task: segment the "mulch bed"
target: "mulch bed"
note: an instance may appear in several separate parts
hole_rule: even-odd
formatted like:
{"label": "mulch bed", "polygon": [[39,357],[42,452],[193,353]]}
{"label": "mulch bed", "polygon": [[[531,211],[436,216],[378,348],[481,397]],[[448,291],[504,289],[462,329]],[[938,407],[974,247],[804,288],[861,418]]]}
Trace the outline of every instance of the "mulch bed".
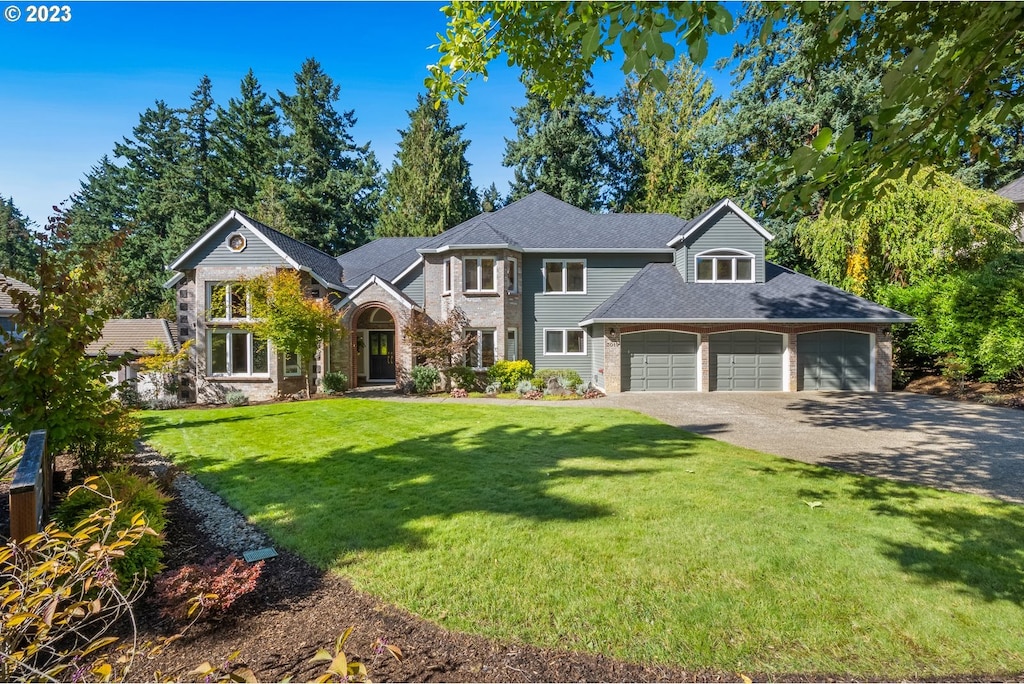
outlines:
{"label": "mulch bed", "polygon": [[997,383],[966,380],[962,383],[936,374],[930,374],[914,378],[904,389],[909,392],[934,396],[953,400],[1019,409],[1024,410],[1024,380],[1017,378]]}
{"label": "mulch bed", "polygon": [[[263,681],[309,681],[324,672],[324,664],[308,662],[319,648],[331,648],[337,636],[352,624],[356,628],[345,649],[351,659],[365,663],[373,681],[481,682],[574,681],[738,681],[738,675],[721,672],[629,664],[597,655],[545,649],[453,632],[353,589],[345,579],[321,572],[293,554],[281,550],[279,556],[267,561],[255,591],[236,602],[221,621],[199,623],[157,657],[134,667],[132,679],[155,679],[158,672],[182,680],[203,678],[189,673],[200,663],[249,667]],[[229,554],[206,539],[191,511],[175,500],[170,504],[165,561],[169,569]],[[174,630],[145,598],[137,607],[141,640],[171,635]],[[377,638],[399,647],[405,656],[401,662],[373,647]]]}

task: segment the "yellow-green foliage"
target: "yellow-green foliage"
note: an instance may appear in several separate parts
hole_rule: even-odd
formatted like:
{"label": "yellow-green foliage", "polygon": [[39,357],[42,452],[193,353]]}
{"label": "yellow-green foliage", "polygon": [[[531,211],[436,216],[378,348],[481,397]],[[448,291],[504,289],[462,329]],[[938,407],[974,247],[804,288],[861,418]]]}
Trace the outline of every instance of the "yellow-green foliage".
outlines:
{"label": "yellow-green foliage", "polygon": [[872,297],[879,288],[887,284],[912,285],[925,279],[978,268],[1015,245],[1016,240],[1009,227],[1015,211],[1013,204],[991,192],[971,189],[948,175],[933,171],[924,171],[913,178],[886,182],[882,187],[885,192],[864,206],[859,216],[847,221],[838,212],[813,220],[805,220],[797,227],[797,240],[800,251],[814,262],[818,278],[863,296]]}
{"label": "yellow-green foliage", "polygon": [[[3,583],[0,587],[0,677],[3,681],[81,680],[86,673],[101,680],[113,677],[113,666],[101,659],[91,664],[90,660],[100,649],[118,640],[108,634],[119,616],[130,611],[131,605],[140,592],[141,585],[120,587],[110,565],[154,532],[149,528],[142,512],[132,516],[127,525],[119,526],[115,522],[121,508],[117,501],[103,494],[102,482],[91,477],[79,490],[91,491],[98,498],[97,509],[67,533],[52,525],[18,545],[10,544],[0,549],[0,565],[3,569]],[[128,665],[121,662],[125,678]]]}
{"label": "yellow-green foliage", "polygon": [[502,390],[507,391],[515,390],[518,384],[523,380],[529,380],[533,375],[533,368],[531,364],[528,360],[511,361],[503,360],[499,360],[487,371],[488,379],[492,382],[500,383]]}

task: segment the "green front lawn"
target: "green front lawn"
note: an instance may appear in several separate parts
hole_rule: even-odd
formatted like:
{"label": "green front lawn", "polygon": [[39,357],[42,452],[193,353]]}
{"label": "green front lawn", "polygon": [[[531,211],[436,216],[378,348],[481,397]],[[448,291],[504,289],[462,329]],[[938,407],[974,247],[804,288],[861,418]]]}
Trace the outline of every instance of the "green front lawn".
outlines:
{"label": "green front lawn", "polygon": [[146,438],[270,533],[278,544],[351,578],[358,587],[453,629],[548,646],[599,652],[623,659],[747,673],[930,678],[1024,672],[1024,508],[982,498],[907,486],[805,465],[685,433],[631,412],[579,406],[501,406],[413,403],[342,399],[239,408],[145,413]]}

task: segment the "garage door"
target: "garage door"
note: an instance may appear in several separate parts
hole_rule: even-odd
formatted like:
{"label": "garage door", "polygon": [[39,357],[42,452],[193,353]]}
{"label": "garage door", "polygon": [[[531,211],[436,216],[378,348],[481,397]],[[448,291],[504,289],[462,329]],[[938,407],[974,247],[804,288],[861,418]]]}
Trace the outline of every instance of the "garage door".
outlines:
{"label": "garage door", "polygon": [[805,333],[798,336],[798,390],[846,390],[869,391],[871,387],[870,373],[871,363],[871,340],[869,334],[844,331],[825,331],[812,333]]}
{"label": "garage door", "polygon": [[697,387],[697,356],[698,336],[690,334],[666,331],[650,331],[622,336],[622,378],[624,391],[695,391]]}
{"label": "garage door", "polygon": [[777,334],[748,331],[714,334],[709,337],[711,391],[781,391],[783,387],[783,364],[784,336]]}

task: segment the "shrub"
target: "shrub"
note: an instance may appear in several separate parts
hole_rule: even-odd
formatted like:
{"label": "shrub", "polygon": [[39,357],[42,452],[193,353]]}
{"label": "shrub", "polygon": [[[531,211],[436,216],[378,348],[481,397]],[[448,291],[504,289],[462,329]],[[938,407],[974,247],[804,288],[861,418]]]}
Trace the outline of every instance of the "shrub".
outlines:
{"label": "shrub", "polygon": [[243,391],[236,390],[232,390],[225,393],[225,400],[228,405],[236,407],[240,406],[244,406],[248,404],[248,398]]}
{"label": "shrub", "polygon": [[535,389],[533,383],[530,379],[523,379],[518,382],[515,388],[516,392],[521,396]]}
{"label": "shrub", "polygon": [[564,387],[569,388],[583,383],[582,378],[576,370],[570,369],[545,369],[537,372],[535,376],[543,381],[541,386],[543,389],[544,383],[548,378],[553,377],[559,378],[559,383]]}
{"label": "shrub", "polygon": [[473,368],[466,366],[455,366],[447,370],[447,373],[457,388],[472,391],[479,389],[479,379],[476,372]]}
{"label": "shrub", "polygon": [[154,582],[154,598],[162,616],[181,622],[191,619],[208,618],[223,614],[241,597],[255,590],[264,566],[263,560],[250,566],[238,557],[230,556],[221,560],[209,559],[203,564],[188,564],[172,572],[161,574]]}
{"label": "shrub", "polygon": [[437,369],[431,366],[420,365],[412,367],[411,374],[416,393],[421,394],[426,394],[432,391],[440,379],[440,374]]}
{"label": "shrub", "polygon": [[0,547],[0,567],[4,568],[0,590],[0,681],[71,681],[82,675],[75,668],[85,669],[101,681],[113,679],[113,667],[123,667],[117,678],[128,679],[127,665],[101,661],[86,668],[97,650],[117,640],[108,633],[121,616],[131,612],[131,605],[141,593],[142,584],[118,588],[111,565],[153,532],[138,518],[124,527],[115,523],[121,505],[102,493],[102,481],[90,477],[83,486],[72,491],[71,496],[77,496],[80,489],[92,490],[96,510],[87,516],[69,533],[52,524],[19,544]]}
{"label": "shrub", "polygon": [[486,395],[492,396],[497,395],[502,389],[502,385],[496,382],[492,382],[486,386],[485,391]]}
{"label": "shrub", "polygon": [[523,380],[529,380],[533,375],[533,368],[529,360],[511,361],[502,360],[497,362],[488,370],[487,375],[489,380],[500,384],[502,389],[508,391],[512,390]]}
{"label": "shrub", "polygon": [[153,482],[124,470],[118,470],[103,474],[94,487],[76,489],[58,506],[54,514],[54,520],[62,529],[72,529],[104,506],[107,499],[115,499],[119,504],[113,527],[115,532],[131,528],[133,517],[142,512],[146,525],[157,534],[143,537],[134,547],[126,551],[124,556],[113,560],[112,566],[121,584],[126,587],[136,579],[155,576],[161,569],[164,540],[158,536],[166,524],[165,510],[169,498],[161,493]]}
{"label": "shrub", "polygon": [[585,394],[589,387],[589,383],[579,383],[573,388],[573,392],[581,396]]}
{"label": "shrub", "polygon": [[324,391],[329,394],[344,393],[348,388],[348,379],[346,374],[339,372],[329,372],[324,375],[322,382]]}
{"label": "shrub", "polygon": [[546,380],[541,377],[535,377],[530,380],[531,386],[533,390],[539,391],[543,391],[546,385]]}
{"label": "shrub", "polygon": [[115,399],[110,399],[99,406],[89,430],[81,435],[78,440],[68,446],[67,452],[77,460],[78,464],[85,472],[93,474],[102,469],[109,469],[121,462],[124,456],[134,452],[141,425],[136,417],[128,411]]}

